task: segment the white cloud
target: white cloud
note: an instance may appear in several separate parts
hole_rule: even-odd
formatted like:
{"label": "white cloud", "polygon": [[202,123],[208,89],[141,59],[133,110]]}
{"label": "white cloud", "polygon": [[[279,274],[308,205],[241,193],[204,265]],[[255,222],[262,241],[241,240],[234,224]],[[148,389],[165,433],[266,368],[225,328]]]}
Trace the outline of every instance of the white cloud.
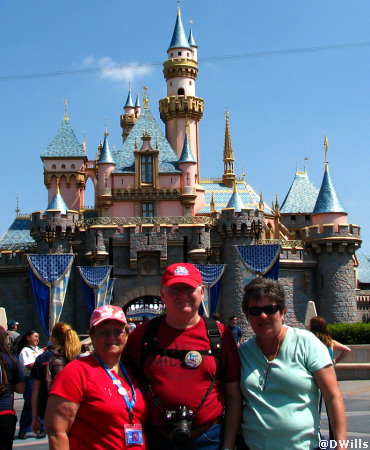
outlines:
{"label": "white cloud", "polygon": [[99,68],[101,69],[100,74],[101,78],[107,79],[109,80],[123,82],[127,84],[128,82],[132,82],[137,79],[146,75],[151,72],[151,67],[136,62],[132,62],[128,64],[123,65],[117,63],[109,56],[98,58],[92,55],[88,55],[83,59],[83,64],[87,66]]}

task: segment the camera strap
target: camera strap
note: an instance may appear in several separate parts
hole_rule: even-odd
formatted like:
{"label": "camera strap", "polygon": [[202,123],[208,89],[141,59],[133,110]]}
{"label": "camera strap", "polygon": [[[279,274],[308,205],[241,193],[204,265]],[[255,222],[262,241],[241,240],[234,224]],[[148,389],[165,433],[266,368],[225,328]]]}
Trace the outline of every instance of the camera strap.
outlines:
{"label": "camera strap", "polygon": [[[150,384],[145,375],[144,368],[146,358],[150,355],[156,355],[165,356],[176,359],[184,360],[185,356],[190,350],[182,350],[162,348],[159,346],[158,333],[160,325],[165,316],[159,316],[151,320],[148,325],[144,336],[140,360],[140,371],[144,378],[144,383],[146,386],[153,399],[154,404],[158,407],[162,415],[164,415],[165,411],[159,398],[154,392]],[[212,356],[215,358],[216,366],[216,372],[210,385],[194,412],[194,417],[203,405],[211,392],[216,382],[220,377],[220,360],[222,348],[222,340],[220,331],[215,320],[207,317],[203,317],[207,329],[207,333],[210,344],[210,350],[196,350],[199,354]]]}

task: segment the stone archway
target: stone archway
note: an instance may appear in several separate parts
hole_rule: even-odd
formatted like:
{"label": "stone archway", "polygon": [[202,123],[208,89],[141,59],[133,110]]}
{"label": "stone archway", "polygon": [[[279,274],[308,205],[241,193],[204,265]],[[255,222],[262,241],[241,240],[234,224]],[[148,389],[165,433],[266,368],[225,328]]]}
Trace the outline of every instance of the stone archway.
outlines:
{"label": "stone archway", "polygon": [[163,304],[161,304],[159,287],[156,285],[154,286],[141,286],[130,290],[126,290],[121,295],[115,296],[115,300],[114,305],[121,306],[127,317],[127,319],[131,319],[135,322],[139,322],[155,316],[163,313]]}

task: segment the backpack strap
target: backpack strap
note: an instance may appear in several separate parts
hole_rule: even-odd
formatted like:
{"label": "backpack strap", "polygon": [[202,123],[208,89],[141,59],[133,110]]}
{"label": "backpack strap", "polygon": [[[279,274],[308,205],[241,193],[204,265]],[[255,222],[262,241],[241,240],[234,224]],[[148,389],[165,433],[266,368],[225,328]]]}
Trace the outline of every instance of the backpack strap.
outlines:
{"label": "backpack strap", "polygon": [[165,316],[161,315],[150,320],[147,327],[145,331],[141,352],[140,358],[140,362],[139,366],[141,373],[144,373],[144,367],[145,361],[148,355],[153,354],[159,354],[159,350],[158,333],[160,325]]}

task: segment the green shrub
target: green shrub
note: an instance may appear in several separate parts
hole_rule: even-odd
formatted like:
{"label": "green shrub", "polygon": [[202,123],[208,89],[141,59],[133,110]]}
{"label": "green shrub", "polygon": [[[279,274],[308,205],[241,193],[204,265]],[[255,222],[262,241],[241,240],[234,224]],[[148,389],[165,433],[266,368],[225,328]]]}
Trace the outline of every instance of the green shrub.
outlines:
{"label": "green shrub", "polygon": [[370,323],[356,323],[352,324],[329,324],[328,327],[332,335],[333,339],[343,344],[349,345],[364,344],[370,344]]}

